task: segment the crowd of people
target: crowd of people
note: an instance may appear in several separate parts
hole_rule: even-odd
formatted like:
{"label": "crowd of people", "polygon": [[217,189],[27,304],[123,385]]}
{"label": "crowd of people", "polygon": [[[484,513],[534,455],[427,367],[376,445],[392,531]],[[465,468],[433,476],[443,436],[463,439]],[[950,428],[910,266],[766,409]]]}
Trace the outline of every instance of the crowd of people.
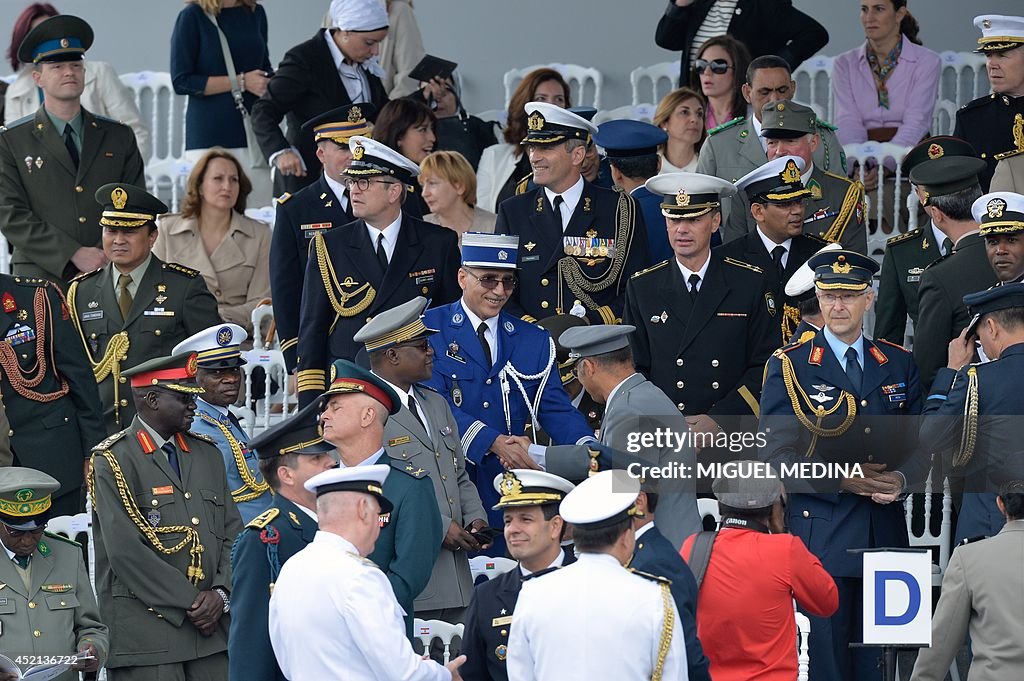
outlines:
{"label": "crowd of people", "polygon": [[[910,679],[941,681],[957,656],[969,656],[972,681],[1024,676],[1024,583],[1019,569],[1024,523],[1024,459],[1015,422],[1024,412],[1016,375],[1024,343],[1024,16],[981,15],[974,20],[993,91],[958,111],[954,136],[929,135],[941,66],[903,0],[861,2],[865,43],[834,60],[835,122],[800,102],[792,71],[827,43],[825,28],[784,0],[671,0],[655,32],[658,45],[683,52],[680,85],[659,102],[652,121],[593,121],[596,110],[572,106],[570,86],[555,68],[527,73],[511,96],[503,129],[465,113],[455,73],[414,80],[425,51],[410,1],[331,0],[321,29],[272,64],[266,14],[256,0],[187,0],[170,37],[173,88],[189,97],[185,144],[192,165],[179,214],[145,187],[148,133],[110,66],[83,59],[95,37],[87,21],[36,2],[18,17],[8,55],[19,76],[7,91],[0,140],[0,229],[12,248],[12,274],[0,274],[0,541],[10,560],[0,562],[0,651],[17,665],[54,664],[64,680],[104,670],[109,680],[590,679],[794,680],[798,669],[795,607],[809,619],[809,679],[840,681],[878,678],[881,653],[862,642],[862,550],[908,547],[905,499],[950,482],[956,542],[934,614],[932,646],[919,651]],[[93,575],[75,541],[46,531],[49,520],[86,510],[92,512]],[[908,149],[900,164],[848,165],[842,145],[872,140]],[[289,376],[281,383],[246,365],[256,338],[276,340]],[[449,661],[439,640],[416,650],[414,619],[463,624]],[[883,202],[916,192],[920,229],[890,208],[880,222],[867,214],[865,194]],[[253,401],[277,393],[296,400],[254,437]],[[514,567],[475,585],[470,556],[511,557]],[[244,215],[251,196],[276,195],[274,228]],[[824,478],[778,477],[806,462],[834,465]],[[716,499],[720,522],[706,530],[697,498]],[[868,252],[868,234],[891,233],[883,257]],[[254,328],[254,310],[271,305],[274,319]],[[735,464],[701,478],[697,464]],[[0,663],[0,681],[21,677]]]}

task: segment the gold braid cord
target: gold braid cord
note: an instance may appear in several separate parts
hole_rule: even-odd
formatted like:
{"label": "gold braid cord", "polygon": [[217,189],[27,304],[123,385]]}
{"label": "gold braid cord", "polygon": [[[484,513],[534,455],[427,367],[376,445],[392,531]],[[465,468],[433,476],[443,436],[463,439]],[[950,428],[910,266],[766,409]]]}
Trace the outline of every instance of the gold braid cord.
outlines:
{"label": "gold braid cord", "polygon": [[669,585],[663,582],[659,583],[662,597],[664,616],[661,636],[656,664],[652,676],[652,681],[659,681],[662,679],[664,664],[672,642],[675,613]]}
{"label": "gold braid cord", "polygon": [[967,371],[968,381],[964,413],[964,423],[960,446],[953,458],[953,467],[960,467],[966,465],[972,457],[975,448],[978,424],[979,396],[977,369],[972,366]]}
{"label": "gold braid cord", "polygon": [[[792,361],[787,354],[781,353],[780,358],[784,383],[797,419],[813,436],[811,443],[806,456],[812,456],[818,437],[831,438],[840,436],[848,430],[855,420],[856,414],[856,400],[853,395],[845,391],[841,391],[834,406],[827,410],[822,406],[812,404],[810,398],[797,381]],[[844,420],[840,425],[833,429],[822,428],[821,425],[825,417],[833,415],[844,402],[847,407],[847,414]],[[804,412],[801,401],[812,411],[818,420],[813,424]]]}
{"label": "gold braid cord", "polygon": [[782,338],[784,344],[788,344],[790,338],[791,338],[800,322],[801,318],[800,312],[798,307],[784,303],[783,306],[783,315],[781,320]]}
{"label": "gold braid cord", "polygon": [[839,243],[848,224],[856,208],[862,199],[863,195],[863,185],[858,181],[853,181],[844,198],[844,200],[838,215],[828,231],[822,238],[826,241]]}
{"label": "gold braid cord", "polygon": [[269,490],[269,483],[257,481],[251,473],[245,460],[241,445],[224,424],[203,413],[197,413],[203,420],[216,426],[225,438],[231,450],[235,465],[243,482],[243,486],[231,493],[232,498],[235,503],[245,502],[259,497]]}
{"label": "gold braid cord", "polygon": [[587,294],[603,291],[616,283],[621,275],[632,241],[631,237],[635,221],[635,210],[632,203],[625,195],[620,195],[616,212],[615,255],[605,275],[593,278],[583,272],[582,268],[576,258],[569,256],[562,257],[558,264],[559,288],[559,307],[562,308],[561,299],[562,282],[568,285],[574,296],[586,307],[593,311],[600,306]]}
{"label": "gold braid cord", "polygon": [[[33,301],[33,312],[37,327],[35,342],[35,365],[27,372],[22,369],[14,349],[8,342],[0,343],[0,366],[7,377],[14,391],[26,399],[46,403],[62,398],[69,392],[68,382],[58,371],[51,343],[49,349],[49,364],[47,360],[47,329],[52,327],[52,311],[47,298],[45,288],[41,287],[36,289]],[[51,363],[60,382],[60,387],[54,392],[44,393],[34,390],[44,379]]]}
{"label": "gold braid cord", "polygon": [[89,347],[77,313],[75,304],[78,282],[71,282],[67,296],[67,302],[70,312],[71,319],[82,341],[84,349],[92,367],[97,383],[100,383],[113,373],[114,379],[115,405],[118,405],[118,388],[120,381],[120,362],[125,361],[130,344],[127,331],[122,331],[111,337],[103,355],[99,362],[95,361]]}
{"label": "gold braid cord", "polygon": [[[189,545],[191,561],[186,575],[192,584],[196,585],[206,577],[202,567],[202,554],[205,550],[195,529],[185,525],[160,527],[152,527],[144,518],[135,501],[126,481],[122,470],[110,449],[93,454],[105,458],[110,466],[121,501],[129,518],[157,551],[165,555],[172,555],[179,552]],[[183,533],[184,537],[178,543],[167,548],[158,535]],[[88,485],[94,508],[98,507],[95,491],[95,464],[90,469]]]}
{"label": "gold braid cord", "polygon": [[[347,293],[343,290],[343,286],[355,286],[347,280],[344,284],[339,282],[331,261],[322,235],[318,234],[314,238],[314,245],[317,261],[327,296],[332,307],[336,313],[335,323],[338,317],[352,317],[360,314],[370,306],[375,298],[376,292],[368,282],[360,286],[353,292]],[[362,301],[350,307],[345,307],[349,300],[366,290]]]}

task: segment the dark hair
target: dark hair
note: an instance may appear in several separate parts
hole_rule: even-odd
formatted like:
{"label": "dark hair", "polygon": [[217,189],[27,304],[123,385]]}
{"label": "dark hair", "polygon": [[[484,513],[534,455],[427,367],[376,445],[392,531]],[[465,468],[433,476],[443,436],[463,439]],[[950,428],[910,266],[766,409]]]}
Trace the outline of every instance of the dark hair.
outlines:
{"label": "dark hair", "polygon": [[719,503],[719,510],[722,517],[729,517],[766,524],[770,518],[772,511],[772,506],[754,509],[740,509]]}
{"label": "dark hair", "polygon": [[658,174],[658,156],[656,154],[634,157],[608,157],[609,164],[614,167],[627,177],[633,179],[639,179],[646,180]]}
{"label": "dark hair", "polygon": [[801,317],[820,314],[821,311],[819,302],[815,294],[808,298],[800,301],[798,305]]}
{"label": "dark hair", "polygon": [[1002,499],[1006,515],[1011,519],[1020,519],[1024,518],[1024,481],[1015,480],[1005,482],[1000,485],[998,496]]}
{"label": "dark hair", "polygon": [[650,491],[646,491],[645,493],[647,501],[647,508],[649,513],[655,514],[658,503],[659,497],[658,493]]}
{"label": "dark hair", "polygon": [[962,189],[951,194],[939,196],[929,196],[927,205],[939,209],[951,219],[957,221],[967,221],[973,219],[972,206],[975,201],[983,195],[979,184],[974,184],[973,186]]}
{"label": "dark hair", "polygon": [[1024,327],[1024,308],[1009,308],[995,311],[990,313],[993,318],[1003,327],[1008,330],[1016,330]]}
{"label": "dark hair", "polygon": [[[908,8],[906,13],[900,24],[900,32],[912,42],[919,45],[923,44],[919,37],[920,27],[918,22],[910,12]],[[890,0],[895,12],[902,8],[907,8],[908,0]]]}
{"label": "dark hair", "polygon": [[748,66],[745,74],[746,84],[751,85],[756,72],[763,69],[772,69],[779,68],[783,69],[792,76],[792,70],[788,63],[781,57],[774,55],[763,55],[752,60]]}
{"label": "dark hair", "polygon": [[413,127],[427,122],[436,135],[437,119],[432,109],[422,101],[410,98],[398,98],[390,101],[381,108],[374,126],[373,139],[400,153],[398,145],[398,141]]}
{"label": "dark hair", "polygon": [[506,142],[518,146],[526,135],[527,129],[527,117],[524,109],[526,104],[534,99],[536,89],[546,81],[556,81],[563,89],[567,108],[571,107],[570,87],[561,74],[556,70],[544,67],[536,69],[527,74],[518,84],[509,101],[507,113],[507,123],[503,134]]}
{"label": "dark hair", "polygon": [[591,552],[598,552],[608,548],[615,544],[619,537],[632,526],[632,517],[627,515],[624,519],[612,524],[593,529],[583,525],[573,525],[573,540],[575,545],[580,551]]}
{"label": "dark hair", "polygon": [[[732,63],[733,69],[733,95],[729,114],[734,117],[745,114],[747,104],[742,94],[742,87],[741,74],[745,75],[751,59],[748,48],[741,42],[729,35],[722,35],[711,38],[701,45],[697,55],[699,59],[707,49],[713,46],[719,46],[727,52]],[[698,91],[702,91],[699,78],[694,67],[691,67],[690,80],[690,86]]]}
{"label": "dark hair", "polygon": [[13,71],[17,72],[21,65],[17,54],[20,46],[31,29],[32,23],[42,16],[47,18],[59,15],[58,11],[52,4],[35,2],[25,8],[14,22],[11,39],[7,55]]}
{"label": "dark hair", "polygon": [[280,466],[285,466],[291,469],[297,468],[299,454],[290,453],[268,458],[261,458],[259,461],[259,469],[264,479],[272,490],[276,492],[280,489],[280,479],[277,471]]}
{"label": "dark hair", "polygon": [[201,213],[203,199],[198,191],[204,180],[206,172],[212,160],[220,158],[232,162],[235,166],[239,179],[239,191],[233,211],[244,215],[248,195],[252,192],[252,184],[238,160],[235,156],[225,149],[218,147],[213,147],[206,152],[196,163],[188,177],[185,196],[181,205],[181,213],[183,217],[188,218],[198,217]]}

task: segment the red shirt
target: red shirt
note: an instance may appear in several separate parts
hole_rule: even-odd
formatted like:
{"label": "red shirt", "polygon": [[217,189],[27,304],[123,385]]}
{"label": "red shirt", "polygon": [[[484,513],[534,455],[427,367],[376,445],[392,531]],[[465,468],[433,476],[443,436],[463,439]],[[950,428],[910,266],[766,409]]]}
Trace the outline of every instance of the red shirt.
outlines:
{"label": "red shirt", "polygon": [[[797,675],[797,634],[794,616],[793,599],[808,613],[818,616],[831,616],[838,607],[838,591],[833,579],[798,537],[787,534],[767,534],[751,530],[726,528],[717,537],[699,594],[696,615],[698,637],[710,662],[710,676],[716,681],[792,681]],[[695,535],[686,539],[680,552],[684,559],[689,558]]]}

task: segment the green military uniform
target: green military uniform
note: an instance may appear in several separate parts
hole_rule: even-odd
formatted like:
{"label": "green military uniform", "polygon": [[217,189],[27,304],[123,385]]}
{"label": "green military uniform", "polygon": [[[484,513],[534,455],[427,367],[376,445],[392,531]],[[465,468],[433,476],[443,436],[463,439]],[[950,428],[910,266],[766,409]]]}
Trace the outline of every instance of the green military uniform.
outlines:
{"label": "green military uniform", "polygon": [[[101,663],[108,651],[108,628],[100,621],[99,612],[79,544],[60,535],[45,532],[23,568],[15,557],[0,556],[0,579],[2,594],[0,601],[0,650],[10,657],[37,655],[68,656],[92,643]],[[52,512],[52,495],[60,486],[57,480],[42,472],[27,468],[5,468],[0,481],[0,521],[10,529],[30,532],[45,525]],[[69,671],[56,678],[60,681],[77,680],[79,674]],[[11,550],[3,547],[10,556]]]}
{"label": "green military uniform", "polygon": [[882,264],[878,297],[875,305],[876,316],[874,337],[902,346],[905,337],[907,316],[916,326],[918,318],[918,289],[922,274],[930,264],[943,255],[942,245],[937,242],[931,223],[926,228],[918,228],[890,238],[887,242]]}
{"label": "green military uniform", "polygon": [[[0,130],[0,222],[3,234],[14,248],[12,263],[15,275],[43,277],[64,287],[79,271],[69,260],[80,247],[100,247],[99,208],[92,199],[96,190],[104,184],[117,181],[140,185],[145,183],[143,163],[132,128],[81,109],[80,119],[67,122],[76,132],[71,141],[78,159],[74,158],[64,138],[64,131],[56,127],[44,104],[34,115],[23,118]],[[77,61],[92,42],[92,30],[82,19],[63,15],[45,20],[29,33],[19,48],[18,57],[22,63]]]}
{"label": "green military uniform", "polygon": [[[176,433],[165,443],[158,442],[159,435],[136,416],[129,427],[100,443],[94,450],[90,480],[96,553],[96,582],[102,614],[111,625],[111,650],[107,665],[114,679],[158,679],[157,666],[205,663],[208,669],[223,670],[218,679],[227,676],[228,617],[221,617],[213,634],[204,637],[186,616],[201,591],[222,590],[227,608],[226,594],[230,589],[230,548],[243,527],[228,484],[220,451],[208,439],[186,431]],[[194,394],[202,391],[191,381],[195,371],[194,354],[188,363],[182,356],[152,360],[129,370],[133,387],[156,385],[161,389]]]}
{"label": "green military uniform", "polygon": [[[175,263],[165,263],[151,254],[132,274],[142,273],[132,298],[127,316],[122,315],[117,285],[121,272],[112,264],[74,279],[68,291],[68,301],[74,323],[88,354],[99,388],[108,433],[124,428],[130,422],[135,410],[120,372],[150,358],[169,355],[175,345],[201,330],[221,323],[216,302],[198,271]],[[96,200],[110,204],[99,221],[107,228],[136,229],[152,223],[157,213],[167,211],[163,204],[140,188],[122,184],[110,184],[97,191]],[[144,218],[125,218],[130,214]]]}

